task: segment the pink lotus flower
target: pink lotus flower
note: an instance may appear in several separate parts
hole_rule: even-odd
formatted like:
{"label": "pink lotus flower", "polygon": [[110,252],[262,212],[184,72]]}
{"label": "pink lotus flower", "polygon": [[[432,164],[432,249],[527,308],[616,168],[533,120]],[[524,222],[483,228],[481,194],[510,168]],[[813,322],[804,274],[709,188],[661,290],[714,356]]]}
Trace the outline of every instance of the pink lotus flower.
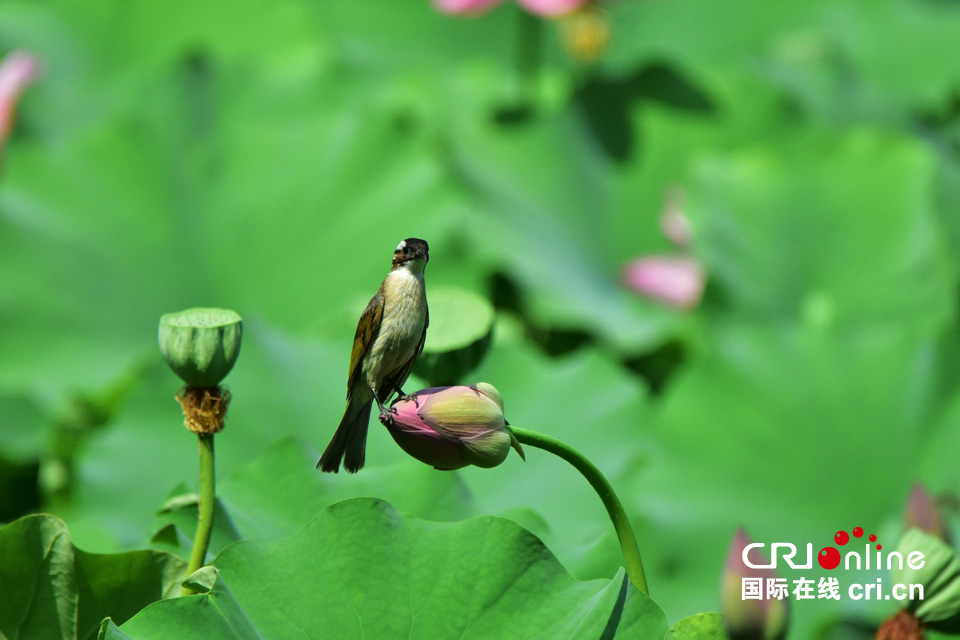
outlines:
{"label": "pink lotus flower", "polygon": [[515,438],[506,427],[501,396],[493,386],[485,383],[475,385],[427,388],[414,393],[410,399],[396,402],[392,407],[390,416],[382,415],[381,420],[399,446],[413,457],[440,470],[451,470],[473,465],[485,468],[496,466],[504,461],[513,446],[523,458],[523,452]]}
{"label": "pink lotus flower", "polygon": [[[768,579],[774,579],[778,577],[774,569],[752,569],[743,562],[742,553],[751,541],[742,527],[737,531],[729,553],[723,575],[722,590],[724,620],[729,638],[764,640],[780,640],[786,636],[789,618],[788,599],[769,598],[766,591]],[[744,578],[752,580],[760,580],[762,599],[754,599],[744,598]],[[764,564],[768,561],[762,557],[757,548],[749,550],[748,558],[752,564]]]}
{"label": "pink lotus flower", "polygon": [[[588,0],[516,0],[518,4],[530,13],[546,17],[555,17],[570,13],[586,4]],[[458,15],[476,15],[484,12],[499,4],[503,0],[434,0],[434,4],[441,12]]]}
{"label": "pink lotus flower", "polygon": [[682,249],[688,249],[692,241],[692,230],[690,222],[684,211],[686,194],[680,187],[674,186],[667,190],[660,219],[660,229],[664,236],[676,247]]}
{"label": "pink lotus flower", "polygon": [[14,51],[7,55],[0,63],[0,147],[5,142],[12,128],[13,124],[16,104],[24,89],[34,82],[39,74],[40,64],[38,58],[31,54],[24,51]]}
{"label": "pink lotus flower", "polygon": [[912,487],[908,501],[905,517],[905,530],[916,528],[939,538],[945,541],[949,542],[947,529],[934,501],[922,484],[918,483]]}
{"label": "pink lotus flower", "polygon": [[645,296],[683,310],[695,308],[701,300],[705,284],[705,274],[698,260],[686,256],[647,256],[631,261],[625,268],[623,277],[626,286]]}
{"label": "pink lotus flower", "polygon": [[699,305],[704,291],[706,274],[700,261],[686,253],[692,243],[693,231],[684,211],[686,195],[680,187],[674,186],[667,190],[660,219],[660,228],[665,238],[683,252],[675,255],[654,255],[637,258],[626,265],[623,274],[624,285],[643,296],[682,310],[690,310]]}

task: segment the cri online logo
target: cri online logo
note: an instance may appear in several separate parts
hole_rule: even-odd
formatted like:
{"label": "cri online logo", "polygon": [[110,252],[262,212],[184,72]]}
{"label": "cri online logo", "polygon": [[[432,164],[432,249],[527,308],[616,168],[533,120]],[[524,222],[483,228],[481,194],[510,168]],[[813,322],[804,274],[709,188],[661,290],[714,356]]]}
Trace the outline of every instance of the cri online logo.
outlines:
{"label": "cri online logo", "polygon": [[[806,543],[806,562],[800,563],[794,561],[797,555],[797,547],[791,543],[772,543],[770,547],[771,551],[771,562],[766,564],[751,562],[749,555],[753,548],[763,549],[765,543],[752,543],[745,546],[742,552],[742,560],[746,566],[755,569],[775,569],[780,555],[791,569],[811,569],[813,565],[813,543]],[[877,536],[872,534],[864,541],[863,559],[859,552],[851,550],[845,554],[844,569],[871,569],[871,545],[875,545],[876,555],[875,568],[880,569],[883,565],[880,552],[882,545],[877,543]],[[835,546],[826,546],[817,554],[817,561],[823,569],[832,570],[841,564],[841,553]],[[851,542],[851,533],[854,538],[861,538],[865,535],[862,527],[854,527],[850,534],[843,530],[835,532],[834,539],[836,545],[842,547]],[[922,552],[914,551],[907,554],[906,562],[908,566],[915,570],[922,568],[925,563]],[[895,563],[903,569],[904,559],[898,550],[887,554],[887,568],[891,569]],[[861,560],[865,559],[865,567],[861,566]]]}
{"label": "cri online logo", "polygon": [[[841,558],[841,554],[835,547],[827,546],[820,550],[818,557],[818,562],[823,569],[831,570],[835,568],[840,564]],[[850,541],[850,535],[845,531],[841,530],[836,532],[834,539],[835,543],[839,546],[844,546]],[[854,538],[861,538],[865,531],[860,527],[854,527],[851,532]],[[870,534],[869,539],[870,543],[875,543],[877,539],[876,535]],[[882,544],[876,544],[877,552],[882,549]]]}

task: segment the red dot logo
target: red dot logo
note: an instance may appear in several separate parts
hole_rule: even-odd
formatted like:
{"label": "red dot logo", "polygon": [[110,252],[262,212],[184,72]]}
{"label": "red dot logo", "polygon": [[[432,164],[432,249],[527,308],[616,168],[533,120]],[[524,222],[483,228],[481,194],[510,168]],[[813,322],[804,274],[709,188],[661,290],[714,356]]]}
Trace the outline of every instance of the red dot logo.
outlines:
{"label": "red dot logo", "polygon": [[839,565],[841,558],[839,551],[833,547],[826,547],[821,549],[818,555],[818,561],[821,567],[830,571]]}
{"label": "red dot logo", "polygon": [[882,545],[878,544],[877,543],[876,548],[878,551],[882,549]]}
{"label": "red dot logo", "polygon": [[854,537],[860,538],[863,534],[863,529],[860,527],[855,527],[852,532]]}
{"label": "red dot logo", "polygon": [[871,534],[869,537],[870,542],[875,542],[877,538],[876,535]]}
{"label": "red dot logo", "polygon": [[849,535],[844,531],[838,531],[835,535],[835,542],[840,546],[846,545],[849,540]]}

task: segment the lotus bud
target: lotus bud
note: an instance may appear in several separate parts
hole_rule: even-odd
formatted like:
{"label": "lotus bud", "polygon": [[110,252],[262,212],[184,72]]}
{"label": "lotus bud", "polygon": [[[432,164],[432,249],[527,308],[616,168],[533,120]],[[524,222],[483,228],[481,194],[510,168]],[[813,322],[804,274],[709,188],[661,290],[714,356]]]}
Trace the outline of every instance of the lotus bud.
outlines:
{"label": "lotus bud", "polygon": [[684,211],[686,200],[686,194],[680,187],[674,186],[667,191],[664,199],[664,203],[660,218],[660,228],[662,233],[674,246],[680,249],[689,249],[692,243],[693,235],[691,224]]}
{"label": "lotus bud", "polygon": [[490,9],[502,0],[434,0],[434,6],[443,13],[458,15],[478,15]]}
{"label": "lotus bud", "polygon": [[161,353],[172,370],[190,387],[215,388],[228,374],[236,362],[241,345],[242,325],[241,317],[232,310],[208,308],[194,308],[177,313],[170,313],[161,317],[158,336]]}
{"label": "lotus bud", "polygon": [[[767,590],[767,580],[778,578],[774,569],[756,569],[748,567],[743,560],[743,551],[751,542],[742,527],[736,534],[728,556],[723,576],[722,591],[724,618],[728,636],[732,640],[780,640],[786,636],[789,616],[787,600],[768,597]],[[746,598],[745,578],[760,586],[760,599]],[[754,548],[749,551],[748,558],[752,564],[765,564],[766,560],[762,558],[758,550]]]}
{"label": "lotus bud", "polygon": [[390,414],[381,416],[381,420],[399,446],[413,457],[440,470],[450,470],[472,465],[485,468],[497,466],[505,460],[512,446],[524,458],[520,444],[509,430],[503,414],[503,404],[500,393],[487,382],[469,386],[435,387],[421,390],[393,404]]}
{"label": "lotus bud", "polygon": [[8,137],[13,126],[15,112],[17,103],[23,91],[38,79],[41,73],[41,62],[37,57],[27,51],[13,51],[0,60],[0,147]]}
{"label": "lotus bud", "polygon": [[922,484],[916,483],[911,490],[904,519],[905,524],[904,529],[916,528],[935,536],[949,543],[947,529],[934,501]]}
{"label": "lotus bud", "polygon": [[[530,13],[544,17],[557,17],[572,12],[584,4],[589,0],[517,0],[518,4]],[[441,12],[458,15],[477,15],[486,11],[500,3],[503,0],[434,0],[434,6]]]}
{"label": "lotus bud", "polygon": [[703,294],[706,278],[701,264],[695,258],[684,256],[647,256],[631,261],[627,266],[624,273],[624,281],[626,286],[646,297],[682,310],[689,310],[698,306]]}

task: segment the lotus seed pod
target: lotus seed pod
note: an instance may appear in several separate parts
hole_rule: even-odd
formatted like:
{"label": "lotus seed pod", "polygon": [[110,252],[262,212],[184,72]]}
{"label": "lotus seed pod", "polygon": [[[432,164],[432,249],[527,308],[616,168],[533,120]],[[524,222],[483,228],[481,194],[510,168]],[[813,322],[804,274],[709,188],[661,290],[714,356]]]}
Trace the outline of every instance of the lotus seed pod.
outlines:
{"label": "lotus seed pod", "polygon": [[161,317],[158,335],[160,350],[171,369],[190,387],[215,388],[232,369],[237,359],[241,345],[242,327],[242,318],[235,311],[212,308],[193,308],[181,312],[166,314]]}

